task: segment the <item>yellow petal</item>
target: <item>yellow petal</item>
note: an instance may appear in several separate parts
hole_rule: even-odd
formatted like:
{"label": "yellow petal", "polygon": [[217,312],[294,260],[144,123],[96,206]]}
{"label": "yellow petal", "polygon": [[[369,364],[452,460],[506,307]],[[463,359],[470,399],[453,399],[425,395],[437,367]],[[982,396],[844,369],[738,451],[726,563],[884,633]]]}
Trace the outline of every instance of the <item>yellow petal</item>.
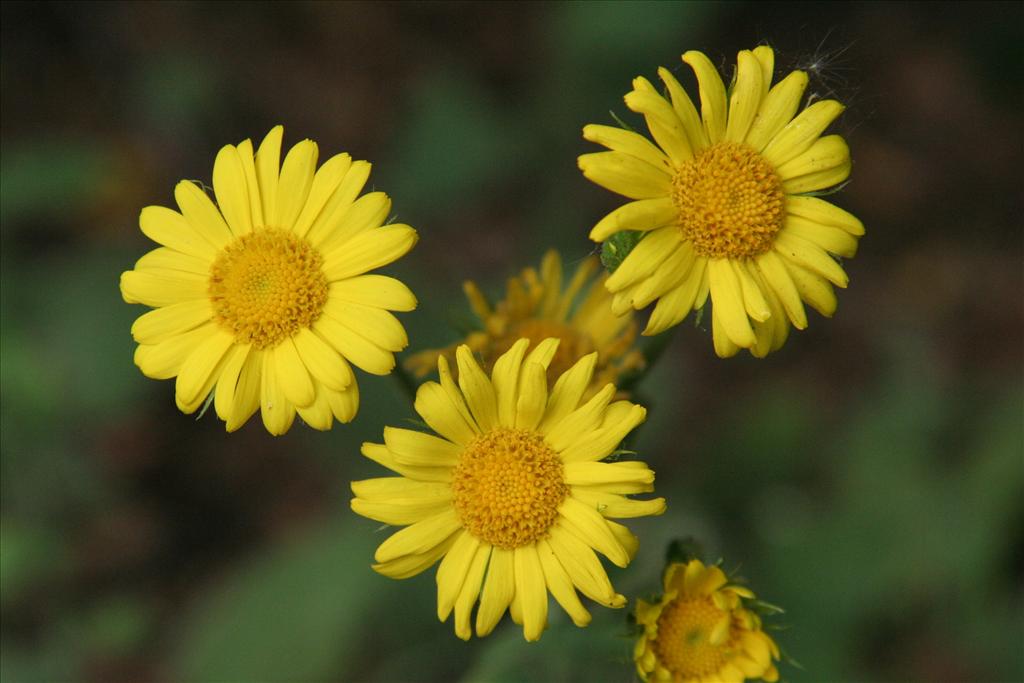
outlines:
{"label": "yellow petal", "polygon": [[461,447],[449,441],[427,433],[392,427],[385,427],[383,432],[385,444],[397,463],[410,466],[431,467],[451,467],[456,464],[462,451]]}
{"label": "yellow petal", "polygon": [[271,129],[260,145],[255,156],[255,163],[256,175],[259,185],[259,192],[264,220],[270,223],[277,214],[277,201],[280,165],[280,153],[283,134],[283,127],[279,125]]}
{"label": "yellow petal", "polygon": [[753,346],[756,341],[745,310],[741,287],[738,277],[730,265],[728,259],[711,259],[708,263],[708,268],[713,306],[716,315],[718,315],[724,330],[733,343],[743,348]]}
{"label": "yellow petal", "polygon": [[593,490],[584,486],[573,486],[571,495],[582,503],[596,510],[605,517],[622,518],[632,518],[662,514],[666,508],[664,497],[647,500],[637,500],[613,493]]}
{"label": "yellow petal", "polygon": [[165,271],[181,271],[205,277],[209,277],[210,265],[210,260],[189,255],[168,247],[159,247],[146,253],[135,264],[134,269],[140,271],[148,270]]}
{"label": "yellow petal", "polygon": [[426,382],[418,388],[414,405],[415,409],[433,430],[453,443],[464,446],[476,436],[476,430],[466,421],[449,395],[440,384],[433,382]]}
{"label": "yellow petal", "polygon": [[766,91],[770,87],[774,71],[774,51],[768,46],[761,45],[753,49],[752,53],[758,60],[761,66],[764,88]]}
{"label": "yellow petal", "polygon": [[615,393],[615,387],[611,384],[607,384],[584,404],[564,417],[556,423],[552,422],[548,426],[548,430],[545,434],[545,440],[557,452],[561,452],[575,443],[581,434],[595,429],[600,423],[605,410]]}
{"label": "yellow petal", "polygon": [[148,312],[138,318],[131,327],[131,334],[138,343],[155,344],[198,327],[212,319],[213,313],[209,299],[195,299],[158,308]]}
{"label": "yellow petal", "polygon": [[805,109],[770,140],[762,152],[762,156],[770,163],[777,168],[794,158],[808,149],[821,134],[844,109],[843,105],[834,100],[824,100],[816,102]]}
{"label": "yellow petal", "polygon": [[560,524],[573,533],[582,541],[586,543],[604,555],[617,566],[626,567],[630,561],[626,551],[611,532],[604,519],[597,511],[568,496],[560,507],[558,512],[561,516]]}
{"label": "yellow petal", "polygon": [[296,410],[300,418],[310,427],[319,431],[327,431],[333,426],[333,413],[330,401],[330,395],[334,392],[321,383],[314,379],[314,400],[307,406],[296,406]]}
{"label": "yellow petal", "polygon": [[514,567],[515,589],[521,606],[524,637],[529,642],[538,641],[547,623],[548,597],[544,574],[536,547],[531,544],[514,549]]}
{"label": "yellow petal", "polygon": [[437,608],[437,614],[439,621],[445,621],[451,612],[460,593],[467,575],[471,569],[473,561],[480,546],[480,541],[474,537],[469,532],[463,531],[457,534],[456,540],[441,562],[436,575],[436,581],[438,589]]}
{"label": "yellow petal", "polygon": [[667,172],[672,172],[672,168],[668,158],[660,149],[640,134],[617,127],[593,124],[589,124],[583,128],[583,135],[584,139],[604,146],[613,151],[617,151],[634,157],[655,167],[663,168]]}
{"label": "yellow petal", "polygon": [[355,236],[346,243],[346,249],[333,252],[331,256],[325,259],[323,272],[329,281],[340,280],[362,274],[388,264],[402,257],[416,244],[418,237],[416,231],[407,225],[396,224],[366,231]]}
{"label": "yellow petal", "polygon": [[624,461],[611,463],[579,461],[566,464],[564,470],[566,483],[572,486],[601,487],[599,490],[615,493],[614,487],[621,485],[624,489],[618,493],[631,493],[636,491],[636,487],[631,485],[642,485],[646,487],[654,482],[655,474],[644,463],[635,461]]}
{"label": "yellow petal", "polygon": [[195,257],[205,262],[207,271],[212,260],[216,257],[217,249],[209,239],[186,220],[180,213],[161,206],[146,206],[140,213],[139,222],[141,230],[146,236],[158,243],[175,250]]}
{"label": "yellow petal", "polygon": [[360,452],[369,459],[405,477],[425,482],[450,482],[452,470],[451,465],[441,466],[429,466],[407,465],[400,463],[386,445],[363,442]]}
{"label": "yellow petal", "polygon": [[744,305],[747,315],[755,321],[763,322],[770,317],[771,312],[767,302],[757,283],[746,269],[744,262],[730,260],[730,264],[740,283]]}
{"label": "yellow petal", "polygon": [[648,324],[642,334],[646,336],[658,334],[678,323],[684,319],[694,307],[698,291],[705,277],[707,259],[700,257],[695,259],[690,271],[682,282],[673,289],[663,294],[651,314]]}
{"label": "yellow petal", "polygon": [[367,231],[380,227],[384,221],[388,219],[392,204],[390,198],[383,192],[371,192],[355,200],[336,223],[332,235],[322,243],[322,248],[326,254],[325,258],[330,258],[334,252],[346,250],[348,241],[355,236]]}
{"label": "yellow petal", "polygon": [[529,339],[520,339],[504,354],[496,361],[492,370],[492,381],[496,394],[497,399],[499,423],[503,426],[510,427],[514,426],[516,410],[518,399],[518,381],[523,357],[529,344]]}
{"label": "yellow petal", "polygon": [[499,548],[493,548],[484,583],[476,620],[476,633],[478,637],[483,637],[489,634],[497,624],[512,600],[515,590],[513,559],[513,551]]}
{"label": "yellow petal", "polygon": [[807,325],[806,313],[798,291],[782,259],[775,252],[767,252],[757,258],[757,267],[772,290],[779,299],[793,325],[799,329],[805,329]]}
{"label": "yellow petal", "polygon": [[858,245],[857,238],[841,228],[817,223],[797,215],[788,215],[785,220],[783,230],[810,242],[827,251],[841,257],[848,258],[853,257],[856,253]]}
{"label": "yellow petal", "polygon": [[351,368],[342,356],[326,342],[308,328],[301,328],[292,339],[303,364],[314,378],[333,391],[343,391],[355,380]]}
{"label": "yellow petal", "polygon": [[216,383],[216,389],[214,399],[214,406],[216,414],[227,423],[231,415],[235,400],[235,395],[240,375],[251,350],[251,344],[240,345],[235,344],[228,351],[224,360],[223,366]]}
{"label": "yellow petal", "polygon": [[831,317],[836,310],[837,302],[835,294],[829,282],[818,275],[791,261],[784,261],[786,269],[802,299],[824,316]]}
{"label": "yellow petal", "polygon": [[245,170],[235,146],[226,145],[219,152],[215,160],[213,172],[213,184],[217,203],[233,234],[239,236],[252,231],[252,221]]}
{"label": "yellow petal", "polygon": [[737,75],[730,99],[725,139],[736,142],[743,142],[760,106],[765,88],[761,63],[752,52],[745,50],[738,53],[737,61]]}
{"label": "yellow petal", "polygon": [[385,351],[398,352],[404,349],[408,344],[408,339],[403,326],[393,314],[381,308],[343,301],[339,299],[328,299],[323,309],[323,313],[330,316],[348,328],[359,330],[361,335]]}
{"label": "yellow petal", "polygon": [[589,598],[607,607],[619,608],[625,605],[626,601],[623,596],[616,594],[600,561],[589,546],[563,527],[559,522],[551,527],[547,541],[562,566],[576,587]]}
{"label": "yellow petal", "polygon": [[790,122],[797,111],[808,83],[807,73],[794,71],[772,88],[765,97],[746,137],[746,143],[756,151],[761,152],[768,143]]}
{"label": "yellow petal", "polygon": [[775,250],[782,255],[789,261],[796,263],[827,279],[837,286],[844,288],[848,285],[848,277],[840,265],[824,250],[811,242],[800,237],[790,231],[783,230],[776,236]]}
{"label": "yellow petal", "polygon": [[391,561],[405,555],[412,555],[428,552],[446,540],[452,533],[461,528],[461,523],[455,510],[449,507],[446,511],[411,525],[397,532],[384,541],[377,549],[374,556],[375,560],[380,563]]}
{"label": "yellow petal", "polygon": [[739,351],[740,347],[733,342],[729,337],[722,321],[721,313],[718,307],[713,307],[712,312],[712,328],[713,344],[716,355],[722,358],[728,358],[734,356]]}
{"label": "yellow petal", "polygon": [[776,169],[777,174],[784,182],[794,180],[806,175],[832,169],[838,166],[849,165],[850,161],[849,147],[843,138],[838,135],[828,135],[818,139],[807,150]]}
{"label": "yellow petal", "polygon": [[614,234],[623,230],[644,231],[649,231],[668,226],[674,225],[678,218],[678,211],[670,197],[664,196],[651,199],[642,199],[625,204],[605,216],[591,231],[589,237],[596,242],[602,241]]}
{"label": "yellow petal", "polygon": [[278,377],[278,383],[286,398],[296,406],[309,406],[315,398],[315,390],[308,371],[299,354],[292,339],[288,336],[275,347],[267,350],[269,355],[273,356],[273,365],[277,367]]}
{"label": "yellow petal", "polygon": [[413,311],[417,305],[417,299],[408,287],[397,279],[383,275],[369,274],[357,276],[331,283],[329,287],[329,298],[395,311]]}
{"label": "yellow petal", "polygon": [[546,434],[553,425],[557,424],[566,416],[576,409],[590,383],[596,365],[598,354],[594,352],[585,356],[577,361],[573,366],[559,377],[549,395],[545,414],[537,429],[542,433]]}
{"label": "yellow petal", "polygon": [[155,344],[141,344],[136,350],[134,357],[135,362],[145,376],[155,379],[168,379],[177,375],[185,359],[201,344],[216,333],[220,329],[211,322],[182,334],[174,336]]}
{"label": "yellow petal", "polygon": [[120,287],[123,299],[127,303],[140,303],[154,307],[167,306],[183,302],[207,298],[208,278],[197,274],[179,271],[149,269],[145,271],[127,271],[121,274]]}
{"label": "yellow petal", "polygon": [[351,500],[350,504],[353,511],[362,516],[390,525],[411,525],[434,517],[451,509],[451,500],[450,487],[445,485],[411,482],[420,488],[429,487],[444,489],[447,493],[434,495],[403,494],[380,500],[371,500],[357,497]]}
{"label": "yellow petal", "polygon": [[482,430],[488,430],[498,425],[498,415],[496,394],[491,381],[475,361],[468,346],[460,345],[456,352],[459,373],[458,380],[460,388],[477,423]]}
{"label": "yellow petal", "polygon": [[848,179],[852,169],[852,164],[849,160],[834,167],[783,181],[781,189],[788,194],[797,194],[822,190],[834,187],[844,182]]}
{"label": "yellow petal", "polygon": [[247,139],[239,144],[236,149],[243,171],[246,183],[246,194],[248,198],[251,221],[253,226],[265,226],[265,222],[262,207],[259,184],[257,177],[255,163],[255,156],[251,140]]}
{"label": "yellow petal", "polygon": [[175,198],[181,213],[191,226],[216,248],[221,249],[231,242],[234,238],[220,212],[203,190],[191,181],[184,180],[178,183],[175,188]]}
{"label": "yellow petal", "polygon": [[682,55],[682,60],[692,68],[698,80],[702,115],[705,133],[710,143],[715,144],[723,139],[726,128],[727,103],[725,86],[711,61],[703,53],[696,51],[688,51]]}
{"label": "yellow petal", "polygon": [[227,331],[218,329],[216,333],[202,342],[183,362],[176,381],[176,403],[187,415],[195,411],[206,399],[220,375],[224,359],[228,351],[234,343],[234,336]]}
{"label": "yellow petal", "polygon": [[860,236],[864,234],[864,226],[860,220],[848,212],[826,201],[816,197],[802,196],[787,196],[786,201],[786,210],[788,214],[800,216],[814,222],[839,228],[854,236]]}
{"label": "yellow petal", "polygon": [[609,292],[618,292],[627,286],[641,281],[652,276],[670,256],[675,255],[681,245],[680,234],[675,227],[671,226],[648,233],[632,250],[608,278],[605,284]]}
{"label": "yellow petal", "polygon": [[278,381],[279,375],[276,360],[276,355],[265,350],[262,355],[263,359],[260,393],[261,416],[265,426],[272,435],[281,435],[288,431],[295,417],[295,407],[286,397]]}
{"label": "yellow petal", "polygon": [[544,413],[547,401],[547,382],[546,367],[540,363],[526,361],[523,366],[519,382],[518,396],[515,419],[515,428],[533,431],[539,422]]}
{"label": "yellow petal", "polygon": [[633,111],[643,115],[652,136],[671,159],[672,167],[668,169],[671,174],[674,167],[680,166],[693,158],[693,154],[687,134],[672,105],[658,94],[646,79],[636,79],[645,84],[644,90],[635,90],[627,94],[624,99],[627,106]]}
{"label": "yellow petal", "polygon": [[349,361],[364,371],[381,376],[389,374],[393,370],[395,363],[393,354],[381,348],[364,337],[360,332],[345,325],[330,316],[322,316],[313,324],[313,330],[331,345]]}
{"label": "yellow petal", "polygon": [[263,352],[253,348],[248,355],[240,373],[235,389],[229,416],[226,420],[226,431],[233,432],[240,428],[260,407],[261,388],[263,365]]}
{"label": "yellow petal", "polygon": [[634,405],[620,421],[597,430],[584,434],[579,434],[574,442],[559,454],[564,463],[573,463],[598,460],[608,456],[619,446],[625,436],[645,420],[646,410],[642,406]]}
{"label": "yellow petal", "polygon": [[306,236],[317,217],[319,217],[349,170],[352,164],[351,157],[347,154],[339,154],[332,157],[317,170],[313,178],[307,199],[299,215],[295,221],[293,232],[300,237]]}
{"label": "yellow petal", "polygon": [[283,163],[279,180],[276,207],[272,222],[275,227],[292,229],[300,213],[304,207],[311,188],[318,156],[318,146],[307,138],[290,149]]}
{"label": "yellow petal", "polygon": [[578,598],[569,575],[565,571],[551,547],[546,540],[540,539],[536,545],[536,551],[542,567],[545,583],[556,600],[569,615],[577,627],[586,627],[590,622],[592,617]]}
{"label": "yellow petal", "polygon": [[337,228],[343,224],[344,218],[351,206],[367,182],[372,166],[368,161],[353,161],[342,180],[312,223],[306,235],[308,241],[319,248],[326,249],[333,245]]}
{"label": "yellow petal", "polygon": [[479,594],[490,559],[492,552],[491,546],[481,543],[472,559],[469,570],[456,600],[454,610],[455,614],[454,629],[457,636],[463,640],[469,640],[472,634],[470,619],[473,606]]}
{"label": "yellow petal", "polygon": [[338,392],[332,391],[328,392],[328,399],[332,413],[336,419],[343,423],[347,423],[354,419],[357,413],[359,404],[359,391],[357,383],[354,378],[351,383],[344,391]]}
{"label": "yellow petal", "polygon": [[578,164],[585,177],[608,190],[632,199],[643,199],[670,196],[671,191],[671,176],[664,171],[634,157],[618,152],[599,152],[581,155],[578,159]]}
{"label": "yellow petal", "polygon": [[692,101],[672,73],[664,67],[659,67],[658,72],[659,76],[664,83],[670,94],[673,108],[682,125],[685,132],[691,149],[696,153],[708,146],[708,142],[704,132],[702,123]]}
{"label": "yellow petal", "polygon": [[373,570],[385,576],[395,579],[407,579],[419,574],[434,564],[448,551],[455,540],[458,532],[456,532],[426,552],[406,555],[389,561],[372,565]]}

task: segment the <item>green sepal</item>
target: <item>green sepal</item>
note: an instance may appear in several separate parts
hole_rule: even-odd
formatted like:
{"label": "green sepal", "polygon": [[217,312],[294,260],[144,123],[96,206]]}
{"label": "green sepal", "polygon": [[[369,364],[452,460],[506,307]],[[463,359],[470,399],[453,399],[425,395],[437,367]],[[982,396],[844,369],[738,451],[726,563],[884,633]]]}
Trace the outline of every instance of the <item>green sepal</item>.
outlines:
{"label": "green sepal", "polygon": [[612,235],[602,243],[600,260],[602,265],[609,273],[613,273],[643,237],[645,233],[638,231],[621,231]]}

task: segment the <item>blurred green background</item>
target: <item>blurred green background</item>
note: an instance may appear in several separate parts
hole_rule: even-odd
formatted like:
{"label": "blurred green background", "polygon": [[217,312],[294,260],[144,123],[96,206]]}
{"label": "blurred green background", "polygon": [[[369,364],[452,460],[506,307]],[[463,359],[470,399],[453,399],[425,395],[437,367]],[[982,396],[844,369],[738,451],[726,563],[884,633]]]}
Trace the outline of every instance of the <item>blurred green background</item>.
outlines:
{"label": "blurred green background", "polygon": [[776,48],[778,69],[808,68],[814,95],[837,97],[850,107],[837,125],[855,154],[853,182],[835,199],[868,226],[834,320],[819,317],[768,360],[714,358],[708,331],[684,323],[640,397],[652,410],[635,447],[656,470],[669,513],[633,524],[643,543],[633,566],[609,572],[621,591],[634,596],[655,590],[667,542],[691,534],[749,579],[759,596],[788,608],[779,641],[805,668],[782,667],[791,681],[1024,681],[1024,451],[1022,447],[1022,149],[1023,4],[385,4],[4,3],[2,7],[2,249],[0,255],[2,506],[0,675],[3,681],[631,681],[624,612],[595,608],[594,624],[579,631],[559,611],[540,644],[528,644],[508,621],[486,640],[463,643],[434,618],[434,572],[398,583],[370,571],[371,551],[389,532],[349,511],[348,481],[384,473],[358,453],[358,445],[413,414],[394,379],[359,376],[364,399],[357,422],[322,435],[298,424],[283,438],[270,438],[256,419],[231,436],[214,417],[183,416],[174,408],[173,383],[146,380],[133,365],[129,325],[144,309],[121,302],[117,277],[152,246],[137,229],[138,212],[147,204],[172,205],[172,185],[182,177],[209,181],[217,148],[285,124],[286,145],[310,136],[326,155],[344,151],[375,162],[372,185],[391,194],[398,217],[422,233],[417,249],[393,269],[420,297],[421,309],[404,317],[414,350],[451,341],[450,321],[466,317],[459,283],[476,277],[491,291],[553,244],[574,262],[593,251],[585,234],[619,199],[583,180],[575,165],[583,123],[611,123],[609,108],[635,122],[620,100],[633,76],[679,66],[682,51],[700,48],[724,68],[740,50],[764,42]]}

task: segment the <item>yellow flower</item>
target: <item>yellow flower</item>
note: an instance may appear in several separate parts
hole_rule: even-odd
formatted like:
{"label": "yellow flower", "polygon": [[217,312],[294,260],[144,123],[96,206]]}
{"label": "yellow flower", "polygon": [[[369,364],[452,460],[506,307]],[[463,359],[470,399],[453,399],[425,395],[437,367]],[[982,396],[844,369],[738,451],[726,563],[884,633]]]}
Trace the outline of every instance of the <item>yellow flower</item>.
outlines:
{"label": "yellow flower", "polygon": [[617,314],[657,302],[644,334],[656,334],[680,322],[691,310],[701,308],[711,293],[714,348],[719,356],[729,357],[743,347],[759,358],[782,346],[791,324],[802,330],[807,325],[804,302],[829,317],[837,307],[832,285],[846,287],[848,276],[832,256],[853,257],[864,228],[858,218],[810,194],[841,184],[850,175],[851,163],[847,143],[838,135],[821,135],[845,107],[834,100],[817,100],[798,114],[808,75],[796,70],[771,88],[775,57],[768,46],[739,52],[735,82],[728,92],[710,60],[701,52],[689,51],[681,58],[694,69],[699,85],[701,115],[668,69],[658,69],[672,102],[668,102],[646,78],[638,77],[624,100],[630,109],[643,115],[657,146],[637,133],[607,126],[587,125],[583,136],[612,150],[580,156],[579,165],[587,179],[633,200],[612,212],[595,226],[589,236],[599,242],[621,230],[647,232],[607,282]]}
{"label": "yellow flower", "polygon": [[137,319],[130,330],[138,344],[134,360],[146,376],[158,379],[176,378],[176,403],[184,413],[193,413],[215,390],[214,409],[229,431],[236,430],[260,408],[265,427],[274,435],[288,431],[297,412],[312,428],[327,430],[335,418],[346,423],[356,415],[360,396],[350,363],[372,374],[386,375],[394,368],[394,353],[407,346],[403,325],[388,311],[410,311],[417,301],[405,285],[390,277],[365,273],[401,258],[416,242],[417,234],[409,225],[381,225],[390,211],[390,199],[380,191],[358,197],[368,177],[371,165],[340,153],[316,170],[318,146],[308,139],[294,146],[279,165],[283,128],[271,129],[255,154],[250,140],[220,149],[212,170],[216,205],[196,183],[182,180],[174,190],[180,212],[157,206],[144,207],[139,220],[142,232],[162,246],[146,254],[120,280],[124,301],[155,307]]}
{"label": "yellow flower", "polygon": [[634,658],[639,675],[645,681],[672,681],[676,683],[739,683],[747,679],[762,679],[770,683],[779,679],[773,660],[779,660],[779,650],[774,641],[762,631],[760,617],[743,606],[743,599],[753,599],[754,594],[746,587],[730,583],[718,566],[707,567],[697,559],[685,563],[673,563],[667,568],[664,578],[664,595],[655,605],[639,599],[635,614],[638,623],[644,629],[634,648]]}
{"label": "yellow flower", "polygon": [[[465,294],[483,329],[470,333],[463,341],[482,361],[485,371],[520,338],[526,338],[535,344],[547,338],[559,338],[561,342],[548,370],[549,377],[557,378],[583,356],[595,351],[599,354],[593,379],[583,398],[588,398],[609,382],[614,383],[625,373],[640,369],[644,362],[642,354],[631,347],[636,337],[637,328],[632,316],[618,316],[611,312],[611,296],[603,286],[607,274],[592,277],[599,266],[594,257],[583,259],[563,289],[563,265],[559,253],[552,249],[544,255],[539,271],[529,266],[517,277],[509,278],[504,299],[492,307],[475,283],[471,281],[464,282]],[[436,367],[438,357],[443,354],[450,364],[455,362],[455,344],[447,348],[425,351],[412,355],[404,363],[417,377],[424,377]]]}
{"label": "yellow flower", "polygon": [[645,417],[645,409],[628,401],[612,401],[616,389],[610,383],[588,401],[582,401],[596,364],[596,353],[586,355],[560,377],[549,392],[546,372],[557,351],[558,339],[544,340],[528,354],[529,340],[521,339],[496,361],[490,377],[479,367],[467,345],[457,348],[458,384],[444,356],[438,357],[439,382],[426,382],[418,390],[414,408],[439,436],[400,428],[384,428],[384,444],[364,443],[362,454],[401,475],[353,482],[353,511],[386,524],[409,525],[381,543],[375,554],[375,570],[394,579],[415,576],[443,558],[437,571],[438,617],[444,622],[454,610],[455,634],[464,639],[471,637],[470,615],[479,596],[480,604],[475,621],[476,634],[484,637],[494,629],[507,608],[530,642],[539,639],[547,621],[548,590],[578,626],[586,626],[592,617],[579,600],[575,589],[606,607],[623,607],[626,599],[615,592],[595,549],[620,568],[629,565],[639,542],[626,527],[608,519],[662,514],[665,499],[633,500],[625,495],[653,490],[654,473],[639,461],[602,462]]}

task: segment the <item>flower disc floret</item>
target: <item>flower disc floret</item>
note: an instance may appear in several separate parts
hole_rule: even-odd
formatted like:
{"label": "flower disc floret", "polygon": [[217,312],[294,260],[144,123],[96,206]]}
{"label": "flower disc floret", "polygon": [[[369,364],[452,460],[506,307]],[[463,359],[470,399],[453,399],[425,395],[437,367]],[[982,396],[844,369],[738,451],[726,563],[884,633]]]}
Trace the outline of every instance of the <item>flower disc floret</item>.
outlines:
{"label": "flower disc floret", "polygon": [[540,435],[526,430],[499,428],[478,436],[467,445],[452,473],[453,503],[466,529],[478,538],[500,548],[513,549],[532,543],[544,537],[557,517],[559,507],[569,490],[564,481],[563,466],[557,455]]}
{"label": "flower disc floret", "polygon": [[679,168],[672,180],[672,199],[679,213],[679,227],[685,239],[689,240],[698,254],[710,258],[741,258],[758,256],[771,250],[776,235],[782,227],[784,212],[784,197],[780,180],[773,167],[756,152],[746,145],[733,142],[722,142],[707,148]]}
{"label": "flower disc floret", "polygon": [[209,294],[214,310],[214,321],[234,333],[237,344],[252,344],[257,350],[274,345],[303,328],[308,328],[318,319],[327,300],[328,284],[322,269],[323,259],[319,252],[304,240],[287,231],[274,228],[264,228],[242,236],[223,250],[210,268]]}

